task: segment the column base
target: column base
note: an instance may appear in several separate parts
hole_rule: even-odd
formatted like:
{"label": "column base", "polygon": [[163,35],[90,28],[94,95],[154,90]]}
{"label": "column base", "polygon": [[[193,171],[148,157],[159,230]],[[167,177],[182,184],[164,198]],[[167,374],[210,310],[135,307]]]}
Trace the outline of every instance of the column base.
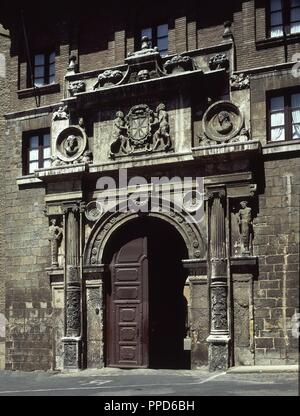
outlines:
{"label": "column base", "polygon": [[230,338],[228,335],[211,335],[206,339],[209,344],[208,352],[209,370],[210,372],[222,370],[226,370],[229,368],[230,356],[229,348]]}
{"label": "column base", "polygon": [[81,339],[77,337],[63,337],[62,340],[64,346],[64,350],[63,365],[64,369],[73,369],[77,370],[81,369]]}

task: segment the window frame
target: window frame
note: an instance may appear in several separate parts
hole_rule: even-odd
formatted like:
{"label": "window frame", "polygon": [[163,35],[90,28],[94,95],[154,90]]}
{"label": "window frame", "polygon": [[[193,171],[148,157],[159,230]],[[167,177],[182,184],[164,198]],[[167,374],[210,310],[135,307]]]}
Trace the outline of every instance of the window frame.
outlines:
{"label": "window frame", "polygon": [[[141,49],[142,43],[142,31],[147,29],[151,29],[152,34],[151,41],[152,47],[158,46],[158,39],[162,39],[166,38],[168,42],[168,46],[166,50],[162,50],[167,52],[163,55],[166,56],[169,54],[169,29],[170,27],[169,22],[161,22],[161,23],[153,25],[144,25],[146,26],[140,28],[136,35],[136,40],[137,38],[136,45],[136,49]],[[165,25],[166,25],[168,29],[167,31],[167,35],[162,37],[158,35],[158,27]],[[161,52],[160,49],[159,52]]]}
{"label": "window frame", "polygon": [[[45,160],[51,160],[51,135],[50,128],[43,128],[45,129],[34,130],[27,132],[23,133],[23,175],[31,175],[35,173],[33,172],[30,173],[30,159],[29,155],[30,147],[30,139],[35,136],[39,137],[38,138],[38,169],[44,168],[44,164]],[[44,149],[49,147],[50,151],[50,158],[44,158]],[[44,136],[49,134],[49,146],[45,147],[44,142]]]}
{"label": "window frame", "polygon": [[[56,58],[57,56],[55,48],[50,49],[45,49],[41,51],[36,51],[32,54],[31,59],[31,66],[33,73],[33,79],[31,79],[30,69],[27,64],[27,88],[42,88],[45,86],[52,85],[56,83]],[[38,67],[45,67],[43,79],[44,83],[40,85],[36,85],[35,68]],[[44,65],[35,65],[35,57],[38,55],[43,55],[45,60],[44,61]],[[54,64],[54,74],[50,75],[50,70],[51,64]],[[51,54],[54,54],[54,61],[50,63],[50,58]],[[50,77],[54,75],[54,80],[50,84]],[[42,79],[42,77],[38,77],[38,79]]]}
{"label": "window frame", "polygon": [[[291,23],[295,23],[296,22],[291,22],[291,10],[297,8],[292,6],[291,0],[281,0],[282,8],[282,28],[283,34],[279,36],[273,36],[272,38],[271,33],[272,27],[277,27],[271,25],[271,14],[272,16],[271,7],[271,0],[267,0],[267,5],[266,10],[267,14],[266,37],[273,40],[279,39],[288,36],[295,36],[300,35],[300,30],[297,32],[291,33]],[[299,22],[300,24],[300,19]]]}
{"label": "window frame", "polygon": [[[300,94],[300,87],[293,88],[289,88],[281,89],[273,91],[269,91],[267,94],[267,143],[283,143],[287,141],[293,141],[300,140],[300,138],[293,139],[293,131],[292,114],[291,99],[292,95],[296,94]],[[281,140],[271,141],[271,131],[272,127],[271,122],[271,99],[277,97],[284,97],[284,125],[285,139]]]}

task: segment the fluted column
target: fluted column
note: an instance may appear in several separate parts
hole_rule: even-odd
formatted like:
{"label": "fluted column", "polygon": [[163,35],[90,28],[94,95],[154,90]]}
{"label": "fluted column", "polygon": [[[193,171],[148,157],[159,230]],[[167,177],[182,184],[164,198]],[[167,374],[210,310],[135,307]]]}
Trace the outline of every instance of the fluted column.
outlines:
{"label": "fluted column", "polygon": [[81,270],[80,257],[81,249],[80,245],[81,237],[80,227],[81,221],[81,212],[79,203],[74,203],[64,206],[65,248],[65,263],[64,267],[65,289],[65,335],[63,339],[64,349],[64,368],[72,368],[76,369],[81,367],[81,337],[82,333],[81,328]]}
{"label": "fluted column", "polygon": [[226,206],[226,194],[225,189],[220,188],[208,189],[208,207],[209,241],[208,260],[210,304],[210,334],[207,340],[209,343],[209,367],[210,371],[223,370],[228,368],[229,364],[229,343],[230,339],[229,335],[228,312],[227,302],[228,294],[228,257],[226,247],[226,228],[225,224]]}

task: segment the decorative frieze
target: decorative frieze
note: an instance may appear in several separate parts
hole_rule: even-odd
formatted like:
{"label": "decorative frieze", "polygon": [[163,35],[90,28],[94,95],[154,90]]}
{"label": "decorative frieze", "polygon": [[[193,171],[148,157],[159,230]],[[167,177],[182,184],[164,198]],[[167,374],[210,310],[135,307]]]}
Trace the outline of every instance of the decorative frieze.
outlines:
{"label": "decorative frieze", "polygon": [[98,75],[98,78],[96,83],[94,86],[94,90],[100,88],[113,86],[121,81],[123,77],[123,73],[121,71],[117,70],[105,70],[104,72]]}
{"label": "decorative frieze", "polygon": [[232,90],[239,90],[246,89],[250,87],[250,80],[249,75],[243,74],[245,73],[242,73],[238,74],[233,74],[230,79],[230,85]]}
{"label": "decorative frieze", "polygon": [[192,58],[188,56],[176,55],[174,57],[169,60],[168,59],[164,65],[164,67],[167,73],[178,73],[188,71],[190,71],[194,69],[194,62]]}
{"label": "decorative frieze", "polygon": [[72,97],[73,95],[81,92],[85,92],[86,86],[85,82],[81,80],[77,81],[70,82],[68,89],[69,92]]}
{"label": "decorative frieze", "polygon": [[210,70],[215,70],[225,68],[223,69],[228,69],[229,65],[229,59],[227,55],[223,53],[218,53],[209,59],[209,63],[208,63]]}
{"label": "decorative frieze", "polygon": [[69,118],[69,114],[68,107],[66,106],[61,106],[57,109],[59,110],[54,111],[52,118],[53,121],[60,120],[68,120]]}

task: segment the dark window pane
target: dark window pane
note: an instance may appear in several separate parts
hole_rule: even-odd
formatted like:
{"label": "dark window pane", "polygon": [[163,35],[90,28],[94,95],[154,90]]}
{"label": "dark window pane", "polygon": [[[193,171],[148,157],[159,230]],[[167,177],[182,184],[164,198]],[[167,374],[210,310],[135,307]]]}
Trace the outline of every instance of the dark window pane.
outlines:
{"label": "dark window pane", "polygon": [[35,78],[43,78],[45,73],[45,67],[43,66],[39,66],[34,68],[34,74]]}
{"label": "dark window pane", "polygon": [[293,22],[300,21],[300,8],[294,8],[296,9],[291,9],[291,22]]}
{"label": "dark window pane", "polygon": [[271,26],[275,26],[282,25],[283,21],[282,16],[282,12],[275,12],[271,14]]}
{"label": "dark window pane", "polygon": [[158,46],[159,51],[164,51],[162,50],[166,51],[168,48],[168,39],[166,38],[160,38],[162,39],[158,39],[157,44],[157,48]]}
{"label": "dark window pane", "polygon": [[159,25],[157,28],[157,36],[158,38],[163,37],[167,37],[168,35],[168,24],[162,24],[164,25]]}
{"label": "dark window pane", "polygon": [[37,65],[44,65],[45,63],[45,55],[43,54],[37,54],[39,55],[35,55],[34,60],[34,64]]}
{"label": "dark window pane", "polygon": [[49,58],[49,62],[50,64],[55,63],[55,53],[54,52],[50,54]]}
{"label": "dark window pane", "polygon": [[282,9],[282,1],[280,0],[271,0],[270,3],[271,3],[270,6],[271,11],[274,12],[272,11],[277,11]]}

